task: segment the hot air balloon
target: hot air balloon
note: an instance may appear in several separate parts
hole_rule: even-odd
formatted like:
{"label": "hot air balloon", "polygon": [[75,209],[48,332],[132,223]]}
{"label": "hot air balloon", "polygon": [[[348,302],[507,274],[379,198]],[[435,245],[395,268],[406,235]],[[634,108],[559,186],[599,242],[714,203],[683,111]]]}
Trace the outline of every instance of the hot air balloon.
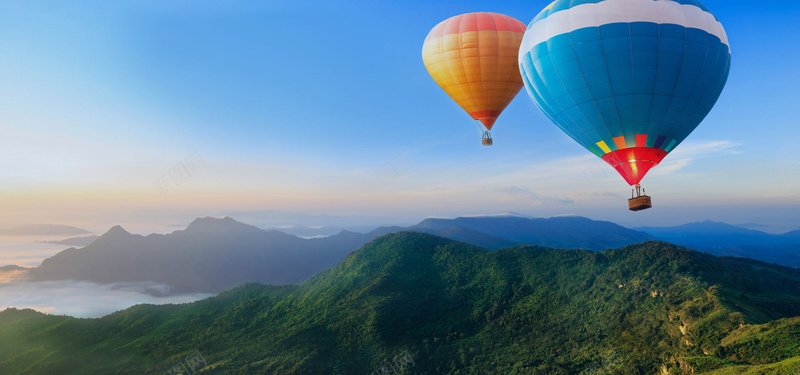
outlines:
{"label": "hot air balloon", "polygon": [[480,122],[485,129],[482,138],[483,145],[492,145],[492,140],[490,131],[498,117],[524,85],[519,76],[517,65],[517,54],[526,27],[523,23],[511,17],[495,13],[478,12],[454,16],[436,25],[427,36],[423,45],[422,54],[423,62],[430,75],[445,92],[474,119]]}
{"label": "hot air balloon", "polygon": [[548,6],[532,20],[525,33],[519,52],[519,68],[528,94],[549,119],[578,143],[604,160],[618,171],[629,185],[635,186],[636,194],[629,202],[629,208],[634,211],[651,207],[650,197],[641,193],[639,184],[645,174],[686,138],[706,116],[716,102],[727,80],[731,56],[727,36],[720,22],[698,0],[557,0]]}

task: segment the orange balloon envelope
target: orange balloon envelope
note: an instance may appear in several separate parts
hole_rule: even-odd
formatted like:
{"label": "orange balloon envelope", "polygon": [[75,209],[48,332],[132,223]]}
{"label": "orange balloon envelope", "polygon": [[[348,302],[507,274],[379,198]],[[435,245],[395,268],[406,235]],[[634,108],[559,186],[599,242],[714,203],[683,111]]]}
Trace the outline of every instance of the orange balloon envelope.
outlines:
{"label": "orange balloon envelope", "polygon": [[523,82],[519,74],[518,59],[519,48],[526,28],[525,24],[511,17],[495,13],[479,12],[454,16],[440,23],[431,30],[424,42],[422,52],[423,63],[431,76],[448,95],[475,120],[479,120],[487,130],[491,130],[497,118],[523,87]]}

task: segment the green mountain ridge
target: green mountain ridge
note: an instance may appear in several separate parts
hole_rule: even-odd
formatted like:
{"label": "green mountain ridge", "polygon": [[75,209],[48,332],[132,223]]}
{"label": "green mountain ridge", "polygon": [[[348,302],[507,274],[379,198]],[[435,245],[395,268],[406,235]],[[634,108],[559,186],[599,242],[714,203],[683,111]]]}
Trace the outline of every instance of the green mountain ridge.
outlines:
{"label": "green mountain ridge", "polygon": [[204,359],[200,373],[253,374],[371,374],[387,366],[417,374],[676,374],[781,373],[757,371],[790,371],[800,358],[800,270],[740,258],[716,257],[662,242],[648,242],[605,251],[563,250],[532,246],[518,246],[494,251],[421,233],[402,232],[381,237],[349,255],[339,265],[297,285],[282,287],[248,284],[211,298],[186,305],[140,305],[97,319],[80,319],[12,309],[0,313],[0,374],[164,374],[196,352]]}

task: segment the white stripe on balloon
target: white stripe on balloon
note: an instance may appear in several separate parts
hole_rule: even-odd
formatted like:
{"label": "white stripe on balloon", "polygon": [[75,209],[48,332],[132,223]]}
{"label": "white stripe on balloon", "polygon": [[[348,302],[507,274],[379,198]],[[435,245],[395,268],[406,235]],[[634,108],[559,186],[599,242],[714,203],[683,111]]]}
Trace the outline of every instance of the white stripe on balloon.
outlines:
{"label": "white stripe on balloon", "polygon": [[718,37],[729,48],[728,38],[720,22],[711,14],[694,5],[682,4],[669,0],[607,0],[597,3],[587,3],[556,12],[530,26],[524,35],[520,48],[519,60],[521,63],[523,55],[529,51],[536,45],[546,41],[555,36],[588,27],[598,27],[602,25],[616,23],[647,22],[662,24],[675,24],[690,28],[700,29]]}

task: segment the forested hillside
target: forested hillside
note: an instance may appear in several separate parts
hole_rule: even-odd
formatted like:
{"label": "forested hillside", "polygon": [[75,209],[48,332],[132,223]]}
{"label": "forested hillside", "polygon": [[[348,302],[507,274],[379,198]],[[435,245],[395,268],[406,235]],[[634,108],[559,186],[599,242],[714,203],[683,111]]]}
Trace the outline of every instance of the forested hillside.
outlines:
{"label": "forested hillside", "polygon": [[258,374],[371,374],[390,367],[416,374],[598,374],[716,373],[728,374],[732,369],[758,371],[773,365],[790,372],[800,354],[800,309],[800,271],[741,258],[719,258],[656,241],[601,252],[522,246],[492,251],[426,234],[404,232],[381,237],[350,255],[337,266],[295,286],[279,287],[249,284],[212,298],[187,305],[137,306],[96,320],[43,315],[32,311],[6,310],[0,316],[0,373],[55,374],[166,373],[179,366],[205,369],[200,373]]}

